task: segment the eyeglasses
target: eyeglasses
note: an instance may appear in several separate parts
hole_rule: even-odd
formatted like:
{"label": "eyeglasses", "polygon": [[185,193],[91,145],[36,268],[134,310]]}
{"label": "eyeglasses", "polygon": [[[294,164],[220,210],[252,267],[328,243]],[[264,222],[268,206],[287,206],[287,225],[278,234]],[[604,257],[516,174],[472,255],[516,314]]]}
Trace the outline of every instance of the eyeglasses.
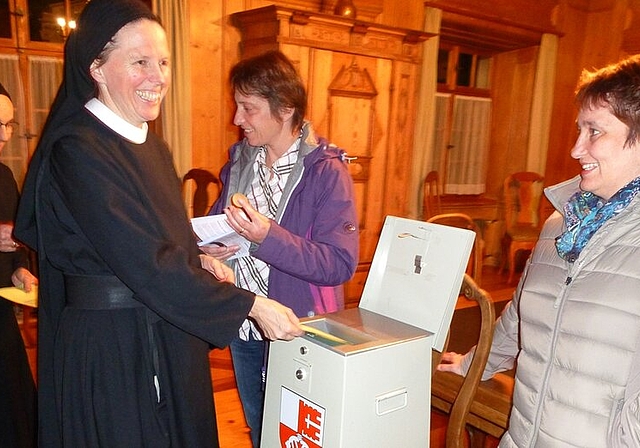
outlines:
{"label": "eyeglasses", "polygon": [[12,133],[17,129],[18,123],[14,121],[10,121],[6,123],[4,123],[0,122],[0,129],[2,129],[7,133],[11,134]]}

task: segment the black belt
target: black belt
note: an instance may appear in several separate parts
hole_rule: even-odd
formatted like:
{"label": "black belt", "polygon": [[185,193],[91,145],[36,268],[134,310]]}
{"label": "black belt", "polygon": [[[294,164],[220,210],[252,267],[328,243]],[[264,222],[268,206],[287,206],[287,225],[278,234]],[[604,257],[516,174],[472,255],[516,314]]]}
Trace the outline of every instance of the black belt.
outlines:
{"label": "black belt", "polygon": [[71,275],[65,274],[66,302],[67,306],[78,309],[97,310],[101,310],[144,307],[142,303],[133,298],[134,293],[123,283],[115,276],[79,275]]}

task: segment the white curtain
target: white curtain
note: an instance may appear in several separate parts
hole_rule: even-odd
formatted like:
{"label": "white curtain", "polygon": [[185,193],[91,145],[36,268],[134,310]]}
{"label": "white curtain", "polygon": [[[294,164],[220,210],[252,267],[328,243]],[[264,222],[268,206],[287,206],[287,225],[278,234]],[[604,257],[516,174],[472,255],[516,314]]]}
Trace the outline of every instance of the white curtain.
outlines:
{"label": "white curtain", "polygon": [[[450,107],[452,98],[452,94],[437,93],[435,96],[435,107],[434,128],[432,150],[430,165],[432,168],[440,173],[441,181],[446,177],[446,156],[447,146],[449,142],[449,135],[448,130],[450,126],[448,122],[450,118]],[[440,184],[437,188],[443,188]]]}
{"label": "white curtain", "polygon": [[480,194],[485,192],[486,188],[485,182],[491,125],[491,99],[465,96],[455,96],[453,100],[453,115],[451,127],[451,134],[449,143],[450,147],[447,151],[446,175],[444,185],[444,194]]}
{"label": "white curtain", "polygon": [[48,115],[51,106],[62,80],[63,74],[63,60],[59,58],[35,56],[29,56],[29,62],[31,97],[29,99],[31,106],[31,118],[33,127],[30,131],[33,137],[39,138],[41,132]]}
{"label": "white curtain", "polygon": [[[416,218],[422,216],[422,185],[427,172],[438,167],[432,165],[433,146],[429,144],[433,139],[433,125],[434,115],[436,110],[434,96],[437,90],[437,73],[434,69],[437,65],[439,42],[439,37],[436,35],[422,44],[422,64],[420,72],[420,85],[414,137],[411,179],[410,206],[409,210],[410,216]],[[442,14],[442,10],[435,8],[425,8],[425,15],[424,32],[439,33]]]}
{"label": "white curtain", "polygon": [[[19,123],[18,130],[7,144],[0,155],[0,160],[11,168],[18,184],[21,188],[27,168],[29,157],[29,141],[31,141],[34,149],[54,98],[62,79],[63,67],[62,58],[35,56],[28,56],[30,91],[30,96],[25,99],[24,88],[20,77],[18,57],[13,55],[0,55],[0,81],[10,94],[15,107],[15,120]],[[26,115],[26,104],[30,105],[31,114],[28,121]]]}
{"label": "white curtain", "polygon": [[551,119],[554,95],[554,89],[559,36],[550,34],[543,34],[541,41],[535,79],[533,100],[531,112],[527,158],[527,170],[540,173],[545,173],[549,139],[549,130]]}
{"label": "white curtain", "polygon": [[189,25],[189,15],[188,4],[186,0],[154,0],[153,4],[154,10],[160,18],[167,33],[172,56],[172,76],[171,87],[164,101],[162,111],[162,133],[172,152],[174,163],[178,173],[181,177],[192,167],[191,88],[191,80],[188,23]]}
{"label": "white curtain", "polygon": [[24,91],[19,72],[19,64],[17,55],[12,55],[0,54],[0,82],[5,88],[10,95],[15,108],[15,114],[14,119],[19,125],[13,136],[5,145],[0,155],[0,161],[8,166],[12,171],[20,187],[27,169],[28,151],[27,141],[24,135],[26,122]]}

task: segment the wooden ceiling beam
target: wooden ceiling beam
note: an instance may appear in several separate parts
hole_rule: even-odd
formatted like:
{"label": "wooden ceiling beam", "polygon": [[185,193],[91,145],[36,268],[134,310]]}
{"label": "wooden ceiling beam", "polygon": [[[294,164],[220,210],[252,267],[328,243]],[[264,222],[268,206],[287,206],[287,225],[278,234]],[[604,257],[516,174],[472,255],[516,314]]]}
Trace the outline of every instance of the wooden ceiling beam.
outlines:
{"label": "wooden ceiling beam", "polygon": [[489,54],[502,52],[539,45],[543,34],[548,33],[562,35],[552,27],[538,27],[497,16],[443,4],[438,1],[425,1],[425,6],[437,8],[442,10],[442,17],[440,33],[440,41],[446,44],[459,46],[475,52]]}

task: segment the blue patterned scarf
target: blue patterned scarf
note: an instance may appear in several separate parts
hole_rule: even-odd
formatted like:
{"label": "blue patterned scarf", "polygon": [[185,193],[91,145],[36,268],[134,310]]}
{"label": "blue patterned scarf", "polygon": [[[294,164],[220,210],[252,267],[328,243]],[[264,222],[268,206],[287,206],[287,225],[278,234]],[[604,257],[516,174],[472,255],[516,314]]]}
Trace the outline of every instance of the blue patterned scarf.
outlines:
{"label": "blue patterned scarf", "polygon": [[605,204],[603,199],[590,192],[584,191],[576,192],[564,206],[566,231],[556,239],[556,249],[561,258],[573,263],[578,257],[584,247],[595,233],[608,219],[624,210],[640,190],[640,177],[630,182],[616,193]]}

